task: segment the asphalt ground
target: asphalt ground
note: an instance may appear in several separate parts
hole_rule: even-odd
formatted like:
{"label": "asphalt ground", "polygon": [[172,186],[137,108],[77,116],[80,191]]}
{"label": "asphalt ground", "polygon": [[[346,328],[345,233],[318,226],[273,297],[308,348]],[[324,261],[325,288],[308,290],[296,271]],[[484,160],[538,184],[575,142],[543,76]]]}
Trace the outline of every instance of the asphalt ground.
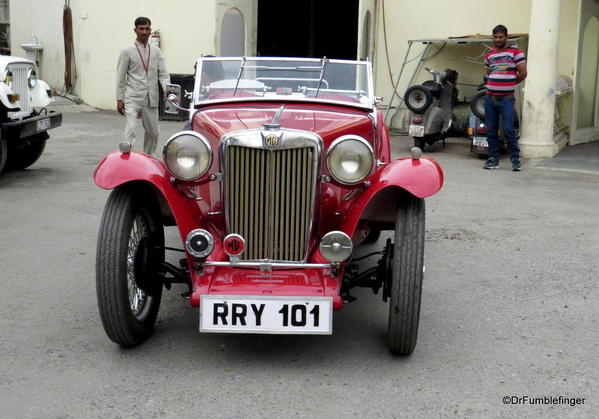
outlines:
{"label": "asphalt ground", "polygon": [[[507,155],[500,170],[482,171],[483,161],[471,154],[466,139],[449,139],[444,150],[439,143],[428,154],[441,162],[446,178],[442,191],[427,200],[426,267],[418,345],[411,357],[392,357],[385,344],[388,305],[366,288],[354,291],[357,300],[334,314],[334,333],[330,336],[279,336],[199,334],[198,312],[179,296],[186,288],[176,286],[164,294],[154,336],[141,346],[124,350],[107,339],[98,316],[95,286],[95,252],[100,217],[109,192],[95,187],[91,173],[104,155],[118,147],[125,120],[114,112],[66,112],[62,127],[53,131],[43,157],[29,169],[0,175],[0,416],[8,418],[153,417],[476,417],[599,417],[599,289],[599,226],[597,222],[599,176],[591,171],[565,171],[539,167],[537,162],[523,161],[523,172],[509,171]],[[393,137],[394,156],[407,155],[412,142],[404,137]],[[180,129],[184,123],[163,121],[161,140]],[[169,244],[181,246],[175,228],[166,230]],[[362,255],[383,247],[385,236],[378,243],[361,249]],[[553,404],[531,404],[531,398],[554,397]],[[564,403],[565,398],[585,398],[573,406]]]}

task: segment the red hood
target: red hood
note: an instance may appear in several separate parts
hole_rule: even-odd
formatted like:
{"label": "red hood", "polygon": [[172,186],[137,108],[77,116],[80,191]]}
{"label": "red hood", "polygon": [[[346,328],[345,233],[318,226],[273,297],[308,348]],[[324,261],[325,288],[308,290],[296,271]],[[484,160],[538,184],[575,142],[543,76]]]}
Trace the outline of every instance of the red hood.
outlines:
{"label": "red hood", "polygon": [[[373,123],[367,112],[340,107],[297,104],[287,104],[278,122],[282,128],[310,131],[321,136],[326,143],[341,135],[351,133],[362,136],[371,142],[373,133]],[[271,122],[281,105],[277,104],[258,104],[244,105],[237,105],[215,106],[202,109],[195,114],[193,120],[193,129],[217,141],[225,134],[235,131],[254,129],[260,129],[264,123]]]}

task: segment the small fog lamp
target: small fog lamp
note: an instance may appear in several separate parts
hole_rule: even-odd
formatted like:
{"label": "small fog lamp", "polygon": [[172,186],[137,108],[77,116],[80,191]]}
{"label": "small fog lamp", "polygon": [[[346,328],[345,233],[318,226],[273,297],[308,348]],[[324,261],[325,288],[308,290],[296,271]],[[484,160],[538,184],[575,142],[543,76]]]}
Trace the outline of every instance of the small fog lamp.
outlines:
{"label": "small fog lamp", "polygon": [[224,238],[223,243],[223,247],[225,252],[230,256],[237,257],[242,254],[245,248],[245,241],[241,235],[237,234],[229,234]]}
{"label": "small fog lamp", "polygon": [[188,233],[186,240],[185,246],[188,252],[195,258],[201,259],[205,258],[211,254],[214,248],[214,240],[212,235],[208,231],[201,229],[195,229]]}
{"label": "small fog lamp", "polygon": [[349,258],[353,249],[351,238],[346,233],[339,231],[331,231],[324,236],[321,241],[319,247],[321,254],[328,260],[332,262],[342,262]]}

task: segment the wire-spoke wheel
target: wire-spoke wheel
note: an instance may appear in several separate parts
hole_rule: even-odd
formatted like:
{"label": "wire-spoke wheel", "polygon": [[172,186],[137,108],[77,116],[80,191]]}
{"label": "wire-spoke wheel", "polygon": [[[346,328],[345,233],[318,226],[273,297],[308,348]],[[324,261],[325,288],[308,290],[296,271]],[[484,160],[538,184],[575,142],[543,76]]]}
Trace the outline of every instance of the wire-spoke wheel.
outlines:
{"label": "wire-spoke wheel", "polygon": [[135,262],[139,255],[142,239],[151,237],[155,247],[164,248],[164,230],[155,209],[147,205],[148,200],[140,199],[127,188],[114,190],[111,194],[106,205],[100,227],[96,264],[96,279],[99,310],[104,328],[110,339],[123,346],[132,346],[142,343],[151,335],[160,304],[162,289],[161,284],[151,284],[158,279],[146,272],[151,278],[139,278],[140,271]]}
{"label": "wire-spoke wheel", "polygon": [[137,252],[141,238],[149,236],[149,228],[143,215],[139,213],[134,220],[129,238],[127,252],[127,280],[129,301],[132,314],[137,318],[143,318],[142,314],[145,307],[147,307],[148,297],[147,293],[137,285],[136,281],[134,268],[135,262],[135,256]]}
{"label": "wire-spoke wheel", "polygon": [[397,213],[396,224],[394,250],[392,265],[387,341],[391,352],[398,355],[410,355],[416,346],[419,322],[424,260],[425,216],[425,207],[423,199],[407,195],[401,202]]}

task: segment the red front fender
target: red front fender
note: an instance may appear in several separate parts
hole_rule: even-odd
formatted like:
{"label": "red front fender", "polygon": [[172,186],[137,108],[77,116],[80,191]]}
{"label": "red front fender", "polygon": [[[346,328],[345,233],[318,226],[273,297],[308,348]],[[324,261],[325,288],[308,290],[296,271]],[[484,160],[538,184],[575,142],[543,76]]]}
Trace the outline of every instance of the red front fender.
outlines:
{"label": "red front fender", "polygon": [[[178,227],[184,243],[188,232],[197,227],[202,218],[202,214],[197,204],[192,200],[186,197],[169,181],[170,175],[162,162],[145,154],[134,152],[126,154],[114,152],[106,156],[99,164],[94,173],[94,181],[101,189],[113,189],[134,182],[143,182],[152,186],[157,194],[157,199],[168,205],[169,215],[173,216]],[[160,205],[164,211],[164,205]]]}
{"label": "red front fender", "polygon": [[[435,160],[423,156],[420,160],[414,160],[410,158],[399,159],[387,165],[370,178],[370,186],[355,198],[347,202],[345,206],[341,207],[339,212],[342,218],[335,228],[344,232],[354,239],[354,243],[359,243],[362,230],[359,225],[361,219],[384,230],[394,228],[397,209],[402,193],[409,193],[420,198],[431,196],[440,190],[443,184],[443,173],[441,168]],[[316,263],[325,263],[326,261],[317,247],[312,260]]]}
{"label": "red front fender", "polygon": [[365,216],[371,216],[375,219],[383,219],[386,212],[392,212],[393,217],[397,208],[393,207],[396,201],[387,199],[387,194],[391,196],[398,195],[399,189],[404,190],[417,197],[424,198],[433,195],[441,189],[444,179],[442,169],[436,161],[427,157],[423,157],[418,160],[410,158],[403,158],[392,162],[376,173],[370,180],[371,185],[357,197],[349,202],[342,223],[342,230],[352,237],[357,227],[359,220]]}

